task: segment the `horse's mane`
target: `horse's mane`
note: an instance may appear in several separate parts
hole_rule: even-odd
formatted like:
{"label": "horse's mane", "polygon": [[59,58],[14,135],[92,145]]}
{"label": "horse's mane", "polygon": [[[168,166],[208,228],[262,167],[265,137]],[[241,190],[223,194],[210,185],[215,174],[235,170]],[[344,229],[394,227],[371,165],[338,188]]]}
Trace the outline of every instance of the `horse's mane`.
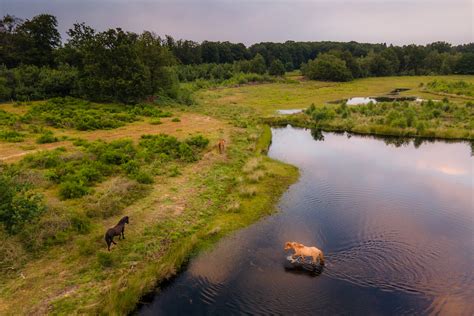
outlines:
{"label": "horse's mane", "polygon": [[126,223],[128,220],[128,216],[124,216],[118,223],[118,225]]}

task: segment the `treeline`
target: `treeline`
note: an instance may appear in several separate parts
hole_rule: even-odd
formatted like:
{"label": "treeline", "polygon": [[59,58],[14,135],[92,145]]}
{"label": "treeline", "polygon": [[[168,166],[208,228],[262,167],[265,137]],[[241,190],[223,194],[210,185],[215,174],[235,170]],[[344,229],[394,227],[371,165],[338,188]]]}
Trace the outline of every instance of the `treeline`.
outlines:
{"label": "treeline", "polygon": [[168,67],[177,63],[175,57],[163,43],[162,39],[150,32],[139,34],[124,31],[119,28],[98,32],[83,23],[74,25],[67,33],[69,37],[65,44],[61,44],[60,35],[57,29],[57,19],[51,15],[43,14],[26,21],[10,16],[5,16],[0,22],[0,100],[16,99],[21,100],[28,100],[70,95],[95,101],[117,101],[127,103],[134,103],[148,96],[158,95],[177,99],[181,98],[177,77]]}
{"label": "treeline", "polygon": [[[387,46],[386,44],[374,44],[351,42],[344,43],[340,42],[300,42],[288,41],[284,43],[274,43],[268,42],[255,44],[247,48],[242,44],[235,44],[228,42],[213,42],[205,41],[200,44],[189,40],[180,40],[176,41],[167,35],[165,45],[172,51],[180,63],[185,65],[207,63],[225,64],[243,60],[250,60],[257,55],[262,55],[268,68],[276,60],[282,63],[287,71],[298,69],[309,61],[324,53],[331,53],[344,61],[354,74],[355,78],[363,76],[447,74],[455,73],[464,74],[474,74],[474,43],[455,46],[445,42],[437,42],[426,45]],[[358,72],[354,71],[354,62],[350,58],[353,58],[359,62],[362,69]]]}
{"label": "treeline", "polygon": [[393,46],[352,42],[310,42],[260,43],[247,47],[241,43],[177,40],[169,36],[162,38],[148,31],[138,34],[125,31],[119,28],[99,32],[84,24],[77,23],[67,32],[68,38],[64,44],[57,29],[57,18],[51,15],[42,14],[26,21],[6,14],[0,21],[0,101],[13,99],[28,100],[70,95],[95,101],[118,101],[128,103],[136,102],[150,96],[177,99],[182,102],[190,102],[189,94],[179,88],[178,80],[189,81],[200,79],[225,80],[232,76],[244,74],[260,74],[281,75],[286,71],[301,69],[309,79],[344,81],[369,76],[445,74],[474,74],[474,43],[455,46],[445,42],[436,42],[425,46],[419,45]]}

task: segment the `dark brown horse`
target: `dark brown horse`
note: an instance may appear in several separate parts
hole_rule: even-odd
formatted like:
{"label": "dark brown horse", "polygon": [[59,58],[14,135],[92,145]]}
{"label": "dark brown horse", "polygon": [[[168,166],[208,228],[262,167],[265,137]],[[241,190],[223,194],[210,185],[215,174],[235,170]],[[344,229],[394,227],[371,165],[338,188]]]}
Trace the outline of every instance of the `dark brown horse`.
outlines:
{"label": "dark brown horse", "polygon": [[120,240],[120,238],[125,239],[124,234],[124,230],[125,224],[129,224],[129,218],[130,217],[126,216],[119,221],[117,225],[112,228],[108,229],[105,235],[105,240],[107,244],[108,249],[110,252],[110,247],[112,243],[116,244],[113,239],[114,237],[118,235]]}

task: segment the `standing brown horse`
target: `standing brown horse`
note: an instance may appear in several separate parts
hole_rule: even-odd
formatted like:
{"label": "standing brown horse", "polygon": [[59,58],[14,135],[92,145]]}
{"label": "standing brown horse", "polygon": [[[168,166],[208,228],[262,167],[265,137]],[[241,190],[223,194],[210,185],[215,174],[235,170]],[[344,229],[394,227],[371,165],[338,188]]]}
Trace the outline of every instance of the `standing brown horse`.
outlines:
{"label": "standing brown horse", "polygon": [[225,141],[224,139],[220,139],[217,146],[218,146],[219,153],[222,154],[225,150]]}
{"label": "standing brown horse", "polygon": [[113,239],[114,237],[118,235],[120,240],[120,238],[125,239],[124,234],[124,230],[125,224],[129,224],[129,218],[130,217],[126,216],[119,221],[117,225],[112,228],[108,229],[105,235],[105,240],[107,244],[108,249],[110,252],[110,247],[112,243],[116,244]]}

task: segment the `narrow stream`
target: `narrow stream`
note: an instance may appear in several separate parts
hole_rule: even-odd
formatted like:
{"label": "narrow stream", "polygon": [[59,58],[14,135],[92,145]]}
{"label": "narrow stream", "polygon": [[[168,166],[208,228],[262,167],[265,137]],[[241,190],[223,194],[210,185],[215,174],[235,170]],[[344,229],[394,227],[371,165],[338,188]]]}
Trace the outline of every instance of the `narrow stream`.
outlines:
{"label": "narrow stream", "polygon": [[[439,141],[414,145],[413,142],[398,147],[380,139],[329,133],[315,134],[307,130],[288,127],[273,130],[273,142],[268,156],[300,167],[301,177],[281,198],[277,213],[220,241],[211,251],[202,254],[192,260],[186,270],[137,312],[142,315],[259,314],[398,314],[474,315],[474,237],[473,178],[474,160],[468,143],[448,143]],[[320,275],[284,269],[286,254],[283,249],[285,241],[296,241],[322,249],[326,256],[326,265]]]}

